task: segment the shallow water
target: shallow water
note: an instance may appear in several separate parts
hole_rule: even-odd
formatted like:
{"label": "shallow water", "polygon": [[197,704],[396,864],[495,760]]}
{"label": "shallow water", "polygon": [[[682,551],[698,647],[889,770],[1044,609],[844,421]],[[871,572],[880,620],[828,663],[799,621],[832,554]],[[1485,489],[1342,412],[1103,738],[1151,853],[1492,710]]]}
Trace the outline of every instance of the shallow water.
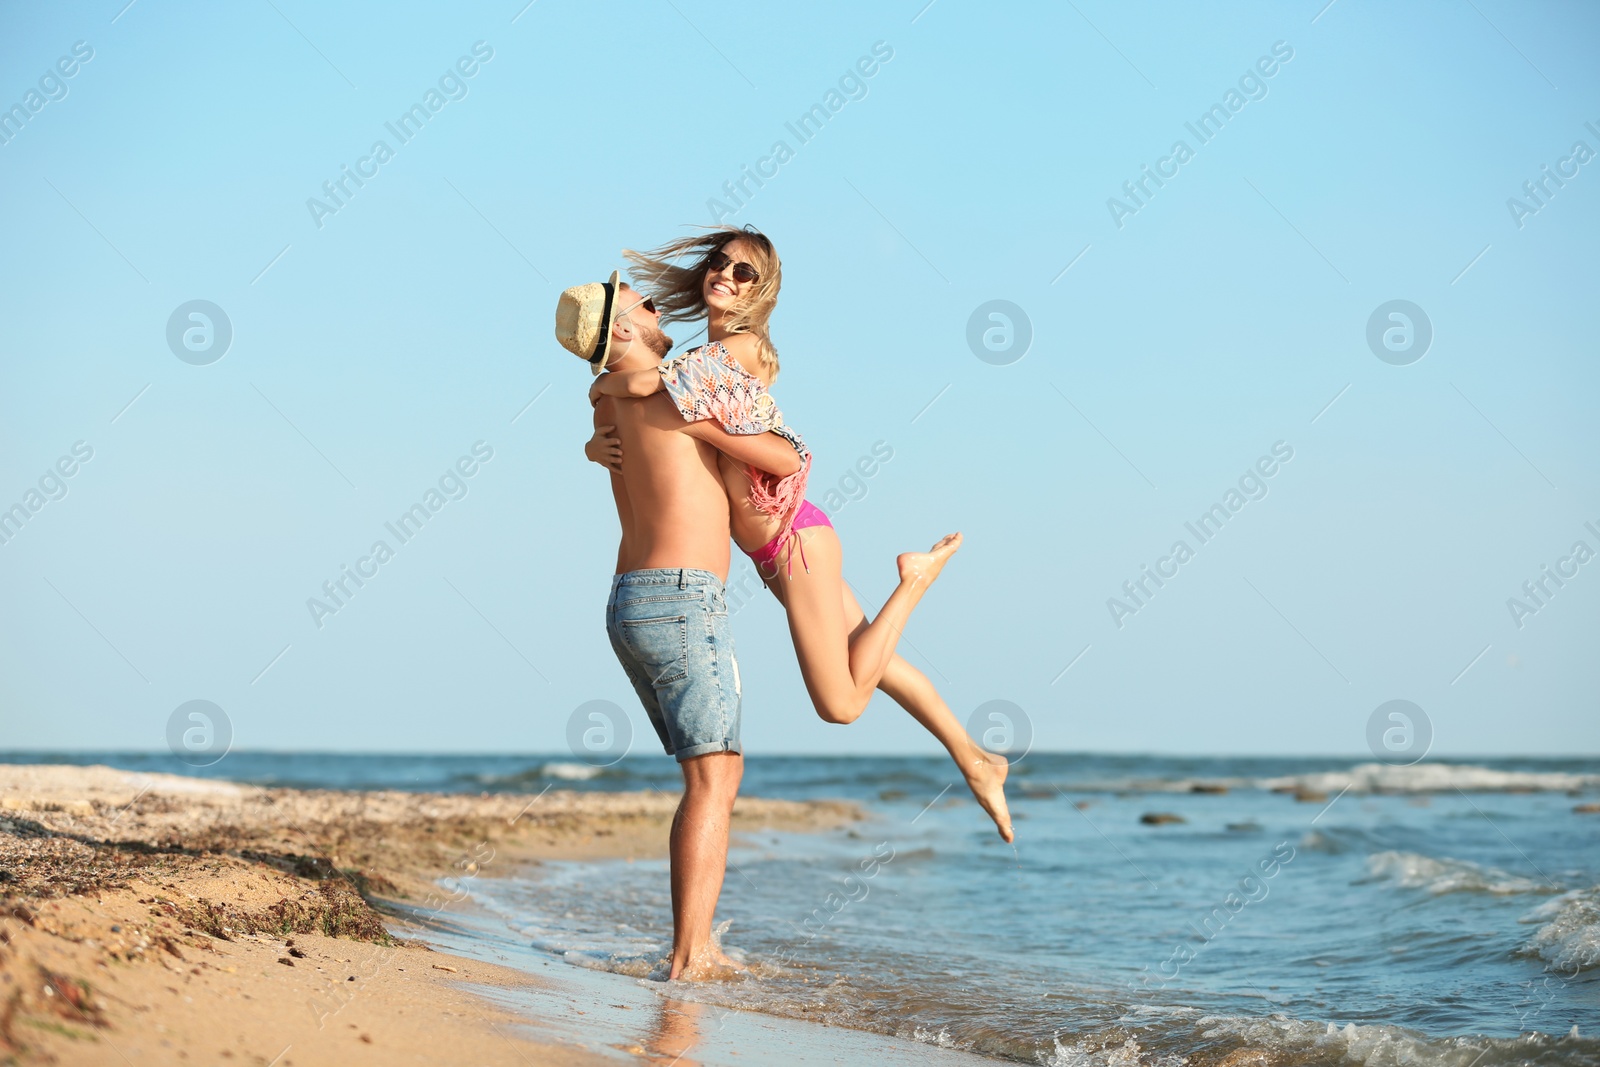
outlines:
{"label": "shallow water", "polygon": [[[1018,847],[1002,844],[942,761],[916,758],[749,758],[745,793],[796,798],[845,797],[861,801],[872,817],[851,830],[817,835],[754,834],[734,850],[720,910],[726,947],[753,967],[759,978],[671,991],[677,997],[883,1033],[1022,1062],[1120,1067],[1212,1059],[1241,1046],[1268,1048],[1293,1063],[1600,1064],[1600,815],[1574,814],[1573,805],[1600,796],[1600,760],[1508,760],[1399,769],[1334,760],[1120,757],[1032,754],[1012,774]],[[499,922],[478,935],[518,945],[529,968],[553,961],[641,977],[650,974],[671,939],[665,863],[545,864],[511,878],[475,879],[464,887]],[[674,787],[677,772],[669,760],[629,760],[604,774],[540,757],[321,757],[231,754],[226,776],[280,784],[454,790]],[[1145,826],[1141,814],[1177,814],[1184,822]],[[73,761],[130,763],[102,755]]]}

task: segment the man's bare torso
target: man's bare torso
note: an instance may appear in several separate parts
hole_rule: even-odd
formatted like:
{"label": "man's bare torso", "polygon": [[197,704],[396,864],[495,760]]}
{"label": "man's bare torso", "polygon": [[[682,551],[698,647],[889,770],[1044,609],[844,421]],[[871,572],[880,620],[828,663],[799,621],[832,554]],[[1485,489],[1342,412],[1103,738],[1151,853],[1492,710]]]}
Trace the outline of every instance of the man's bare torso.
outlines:
{"label": "man's bare torso", "polygon": [[718,450],[683,433],[684,421],[668,397],[659,393],[643,399],[602,398],[595,410],[596,425],[613,424],[626,459],[621,473],[611,473],[612,489],[622,529],[616,572],[663,568],[691,568],[711,571],[725,582],[730,562],[728,501],[718,470]]}

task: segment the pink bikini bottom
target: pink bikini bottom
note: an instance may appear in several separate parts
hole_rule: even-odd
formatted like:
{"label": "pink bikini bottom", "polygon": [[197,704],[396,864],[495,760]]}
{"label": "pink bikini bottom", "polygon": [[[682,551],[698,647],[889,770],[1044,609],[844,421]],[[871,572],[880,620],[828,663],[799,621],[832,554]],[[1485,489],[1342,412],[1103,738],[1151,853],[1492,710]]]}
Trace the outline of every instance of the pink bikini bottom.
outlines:
{"label": "pink bikini bottom", "polygon": [[[809,568],[805,561],[803,541],[799,538],[799,530],[823,525],[831,528],[831,523],[825,513],[807,500],[803,500],[796,511],[791,527],[757,550],[748,553],[763,579],[776,576],[777,570],[777,561],[785,545],[793,541],[807,572]],[[791,552],[787,571],[792,578],[792,563],[794,552]]]}

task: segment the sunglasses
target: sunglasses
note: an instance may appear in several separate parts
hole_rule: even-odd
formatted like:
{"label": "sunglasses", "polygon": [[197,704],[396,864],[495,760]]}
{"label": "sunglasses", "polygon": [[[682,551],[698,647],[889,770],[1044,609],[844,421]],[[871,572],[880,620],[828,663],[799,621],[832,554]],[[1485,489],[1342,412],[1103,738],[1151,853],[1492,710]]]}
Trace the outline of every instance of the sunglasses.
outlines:
{"label": "sunglasses", "polygon": [[723,252],[718,251],[711,254],[707,261],[707,274],[720,273],[731,265],[733,279],[742,284],[754,284],[760,280],[760,272],[750,264],[742,261],[735,262]]}
{"label": "sunglasses", "polygon": [[630,306],[614,317],[620,318],[630,313],[637,308],[643,308],[647,313],[656,314],[657,310],[656,306],[652,298],[646,298],[641,301]]}

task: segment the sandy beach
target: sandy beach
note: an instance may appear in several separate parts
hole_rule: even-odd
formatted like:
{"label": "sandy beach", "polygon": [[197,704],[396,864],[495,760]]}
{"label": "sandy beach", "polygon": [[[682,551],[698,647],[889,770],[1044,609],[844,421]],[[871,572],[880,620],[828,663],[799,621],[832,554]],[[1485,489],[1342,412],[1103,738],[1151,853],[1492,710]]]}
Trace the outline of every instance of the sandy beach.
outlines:
{"label": "sandy beach", "polygon": [[[282,1067],[385,1063],[578,1064],[615,1062],[540,1033],[540,1018],[507,1009],[480,991],[528,989],[541,981],[526,973],[434,950],[427,943],[427,923],[463,899],[439,889],[438,877],[492,877],[541,860],[659,857],[677,798],[664,792],[463,795],[280,789],[95,767],[0,765],[0,1064],[231,1063]],[[861,817],[849,803],[740,799],[734,831],[828,829]]]}

